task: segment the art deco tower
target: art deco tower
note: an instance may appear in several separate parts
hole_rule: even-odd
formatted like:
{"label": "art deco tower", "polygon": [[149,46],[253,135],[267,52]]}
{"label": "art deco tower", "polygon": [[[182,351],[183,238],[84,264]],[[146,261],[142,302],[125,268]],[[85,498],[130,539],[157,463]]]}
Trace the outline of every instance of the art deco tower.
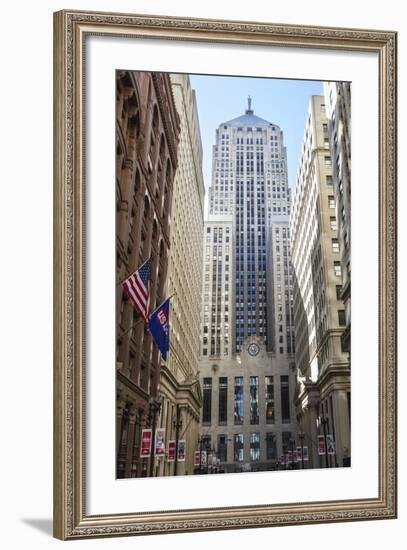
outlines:
{"label": "art deco tower", "polygon": [[266,253],[267,228],[273,215],[289,215],[290,207],[290,190],[288,186],[286,150],[283,139],[283,133],[278,126],[255,115],[249,96],[248,107],[243,115],[221,124],[216,131],[216,143],[213,149],[213,162],[212,185],[209,191],[209,215],[233,215],[234,232],[235,320],[235,351],[240,353],[244,339],[256,335],[266,344],[267,340]]}

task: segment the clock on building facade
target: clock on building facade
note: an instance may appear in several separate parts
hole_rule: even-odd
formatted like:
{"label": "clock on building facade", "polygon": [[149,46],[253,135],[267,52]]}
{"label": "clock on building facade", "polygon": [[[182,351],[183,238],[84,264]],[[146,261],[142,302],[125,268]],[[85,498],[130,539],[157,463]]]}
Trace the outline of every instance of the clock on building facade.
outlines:
{"label": "clock on building facade", "polygon": [[251,342],[248,347],[248,351],[249,355],[254,356],[252,357],[257,356],[260,350],[260,348],[258,344],[254,342]]}

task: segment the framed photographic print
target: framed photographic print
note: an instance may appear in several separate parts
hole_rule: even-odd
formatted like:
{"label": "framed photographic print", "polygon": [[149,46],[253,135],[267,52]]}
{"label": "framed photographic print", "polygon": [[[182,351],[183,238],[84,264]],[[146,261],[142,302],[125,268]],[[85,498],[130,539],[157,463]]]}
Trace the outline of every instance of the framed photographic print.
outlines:
{"label": "framed photographic print", "polygon": [[396,38],[393,32],[70,11],[56,12],[54,22],[54,269],[54,535],[61,539],[255,527],[396,517]]}

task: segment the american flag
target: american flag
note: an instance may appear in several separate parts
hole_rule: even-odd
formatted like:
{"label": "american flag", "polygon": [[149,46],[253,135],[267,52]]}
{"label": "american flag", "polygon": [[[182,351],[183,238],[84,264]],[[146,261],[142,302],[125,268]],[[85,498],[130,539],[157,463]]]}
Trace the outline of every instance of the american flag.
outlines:
{"label": "american flag", "polygon": [[149,314],[150,292],[150,282],[152,266],[152,258],[150,257],[140,268],[126,279],[123,283],[123,287],[134,306],[142,317],[145,323],[148,323]]}

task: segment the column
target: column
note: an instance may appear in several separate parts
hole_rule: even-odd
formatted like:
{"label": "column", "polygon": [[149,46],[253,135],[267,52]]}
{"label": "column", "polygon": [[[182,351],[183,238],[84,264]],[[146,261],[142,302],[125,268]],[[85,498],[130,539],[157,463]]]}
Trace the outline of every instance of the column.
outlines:
{"label": "column", "polygon": [[126,452],[126,456],[125,477],[127,478],[131,478],[131,473],[133,456],[134,438],[135,433],[136,411],[136,407],[134,403],[130,408],[129,415],[129,424],[127,440]]}
{"label": "column", "polygon": [[350,441],[350,428],[347,398],[347,393],[345,390],[335,391],[332,397],[333,407],[333,414],[335,429],[335,434],[336,454],[338,465],[339,467],[343,466],[343,462],[344,458],[350,458],[351,454]]}

